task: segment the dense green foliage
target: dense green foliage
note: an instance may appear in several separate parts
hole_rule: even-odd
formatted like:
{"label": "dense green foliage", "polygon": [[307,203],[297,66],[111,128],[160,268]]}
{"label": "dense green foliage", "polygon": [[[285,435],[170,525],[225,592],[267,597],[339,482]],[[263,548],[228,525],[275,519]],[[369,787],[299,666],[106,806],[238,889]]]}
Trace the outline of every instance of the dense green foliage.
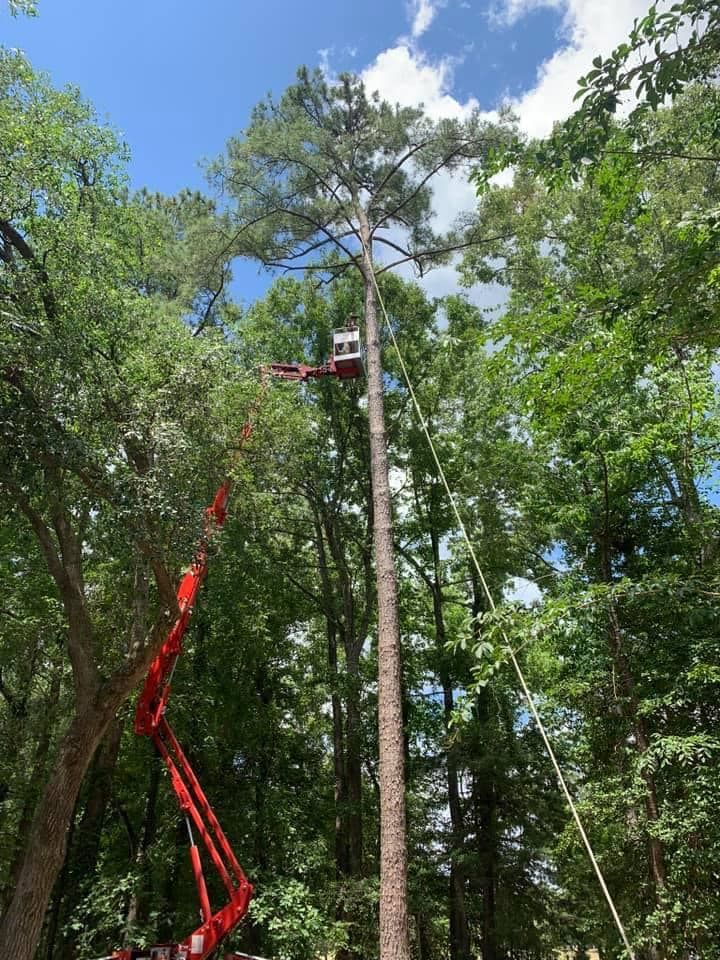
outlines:
{"label": "dense green foliage", "polygon": [[[383,272],[379,285],[422,407],[499,608],[490,613],[414,414],[395,352],[385,341],[386,400],[401,587],[412,950],[419,960],[550,960],[560,948],[622,958],[620,941],[506,659],[504,634],[518,652],[637,954],[643,960],[720,959],[718,767],[720,748],[720,550],[718,377],[720,260],[714,26],[644,75],[641,106],[624,121],[604,116],[588,149],[588,118],[608,92],[638,78],[625,58],[671,23],[654,14],[582,86],[596,88],[573,122],[544,144],[514,144],[512,185],[492,187],[484,170],[477,211],[466,211],[473,245],[459,267],[463,282],[498,278],[508,292],[501,311],[482,312],[460,294],[431,302],[417,285]],[[64,737],[98,690],[114,689],[162,633],[163,592],[191,555],[201,517],[259,385],[256,369],[271,360],[325,361],[333,329],[363,310],[363,281],[337,253],[321,265],[316,221],[338,224],[353,196],[336,183],[280,182],[296,200],[252,229],[237,235],[253,204],[235,182],[231,216],[200,195],[129,195],[122,147],[74,91],[56,91],[16,53],[0,56],[0,569],[4,586],[0,620],[0,908],[10,905],[46,779],[61,760]],[[366,407],[362,382],[271,385],[246,453],[235,469],[236,494],[173,684],[172,721],[256,890],[251,916],[229,945],[284,960],[333,954],[344,960],[377,957],[378,833],[376,608]],[[133,732],[128,689],[103,735],[70,814],[67,854],[47,912],[39,955],[54,960],[105,955],[110,946],[186,935],[198,914],[183,826],[158,758]],[[226,294],[229,229],[239,253],[276,239],[268,262],[323,266],[300,279],[281,277],[243,313]],[[253,118],[252,135],[231,142],[224,171],[256,184],[279,135],[266,103]],[[302,74],[282,103],[297,110],[299,91],[315,91],[341,119],[348,95],[392,136],[398,113]],[[372,171],[380,223],[409,184],[386,174],[381,152]],[[411,261],[431,235],[397,241]],[[688,2],[675,14],[702,18],[706,8]],[[433,147],[445,151],[458,130],[448,126]],[[413,111],[418,133],[438,133]],[[574,135],[577,155],[557,153]],[[287,218],[313,222],[293,232]],[[464,243],[456,232],[437,246]]]}
{"label": "dense green foliage", "polygon": [[[531,438],[537,479],[526,509],[534,524],[545,527],[551,572],[542,609],[519,617],[513,629],[519,641],[530,634],[546,690],[572,717],[575,762],[589,770],[582,801],[588,818],[625,857],[608,871],[637,863],[634,885],[623,892],[623,914],[636,918],[636,942],[661,943],[672,957],[694,948],[705,957],[719,938],[712,879],[719,839],[711,821],[712,771],[718,748],[715,678],[718,509],[716,505],[717,436],[715,251],[700,238],[719,201],[714,166],[675,159],[639,169],[624,156],[611,155],[595,165],[582,184],[546,193],[531,171],[518,171],[513,188],[484,200],[503,222],[512,222],[513,246],[493,253],[503,260],[512,295],[495,334],[504,343],[493,359],[494,372],[517,417],[517,429]],[[662,136],[695,129],[694,119],[714,93],[694,89],[656,120]],[[592,939],[603,944],[604,936],[595,928]],[[575,845],[568,834],[563,856]]]}

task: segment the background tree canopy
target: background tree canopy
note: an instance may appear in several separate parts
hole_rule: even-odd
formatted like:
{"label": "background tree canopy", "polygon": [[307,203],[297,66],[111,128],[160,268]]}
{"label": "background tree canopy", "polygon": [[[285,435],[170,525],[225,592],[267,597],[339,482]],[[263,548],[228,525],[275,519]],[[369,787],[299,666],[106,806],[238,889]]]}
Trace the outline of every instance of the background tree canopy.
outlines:
{"label": "background tree canopy", "polygon": [[[334,84],[303,69],[283,96],[263,102],[212,169],[215,194],[130,192],[126,148],[74,89],[56,89],[17,52],[0,53],[0,562],[4,590],[0,614],[0,946],[17,960],[87,958],[184,935],[196,925],[197,907],[185,833],[161,762],[132,730],[133,694],[172,621],[176,580],[192,555],[203,517],[259,389],[258,367],[272,360],[323,363],[335,329],[367,310],[372,238],[379,292],[498,608],[490,611],[418,423],[387,328],[380,326],[402,646],[402,750],[406,773],[409,939],[416,960],[541,960],[598,949],[603,960],[626,955],[507,661],[506,637],[526,673],[638,959],[720,959],[718,778],[720,743],[718,312],[720,211],[716,8],[688,1],[639,20],[628,42],[598,61],[581,83],[578,112],[543,142],[524,142],[506,117],[498,125],[445,123],[381,102],[349,75]],[[256,890],[249,919],[227,947],[286,960],[331,954],[342,960],[378,957],[379,874],[378,621],[366,383],[271,384],[250,445],[234,470],[235,497],[173,683],[172,722]],[[496,280],[508,296],[498,312],[479,309],[461,292],[435,300],[389,268],[398,259],[424,271],[460,252],[458,284]],[[447,166],[467,177],[475,164],[478,201],[448,233],[434,231],[430,174]],[[276,272],[266,295],[243,308],[233,299],[232,263],[253,256]],[[613,109],[631,89],[638,100],[627,112]],[[514,176],[502,186],[491,175],[510,163]]]}

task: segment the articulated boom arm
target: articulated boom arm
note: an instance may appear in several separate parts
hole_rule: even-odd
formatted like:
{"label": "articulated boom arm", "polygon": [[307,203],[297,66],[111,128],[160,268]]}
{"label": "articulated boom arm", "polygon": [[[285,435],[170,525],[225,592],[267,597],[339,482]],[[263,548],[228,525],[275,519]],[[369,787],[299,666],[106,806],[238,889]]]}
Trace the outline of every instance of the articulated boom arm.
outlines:
{"label": "articulated boom arm", "polygon": [[[205,512],[203,533],[194,558],[177,589],[178,616],[164,644],[150,668],[136,708],[135,733],[151,737],[169,772],[171,783],[188,826],[191,864],[199,896],[202,925],[182,942],[158,945],[146,950],[129,949],[116,952],[115,960],[134,960],[143,956],[157,960],[205,960],[247,912],[253,889],[239,863],[186,757],[165,716],[165,711],[171,687],[171,680],[198,593],[207,573],[209,544],[225,523],[232,482],[227,477],[217,491],[214,500]],[[193,835],[194,826],[230,898],[226,905],[213,914],[208,894],[199,850]],[[241,430],[240,451],[253,432],[250,419]]]}
{"label": "articulated boom arm", "polygon": [[332,360],[331,362],[320,366],[314,367],[299,363],[273,363],[263,369],[275,377],[281,379],[305,382],[309,379],[336,375],[332,367]]}
{"label": "articulated boom arm", "polygon": [[[151,738],[167,766],[172,786],[187,824],[190,841],[190,858],[200,903],[201,925],[183,941],[161,944],[145,949],[128,948],[113,953],[114,960],[205,960],[247,913],[253,889],[238,861],[192,769],[165,716],[172,678],[199,591],[207,573],[209,545],[225,524],[232,484],[228,476],[218,489],[212,503],[205,511],[203,530],[194,559],[180,581],[176,594],[179,612],[166,640],[151,666],[138,701],[135,718],[135,733]],[[328,376],[347,379],[359,376],[362,369],[356,325],[334,333],[333,357],[324,365],[313,367],[302,364],[273,364],[263,369],[263,385],[242,429],[237,457],[253,433],[253,419],[264,397],[268,375],[285,380],[300,381]],[[193,835],[194,827],[227,892],[229,900],[225,906],[213,913],[210,903],[199,850]],[[242,955],[232,955],[225,960],[250,960]],[[354,353],[343,343],[346,339],[353,348]]]}

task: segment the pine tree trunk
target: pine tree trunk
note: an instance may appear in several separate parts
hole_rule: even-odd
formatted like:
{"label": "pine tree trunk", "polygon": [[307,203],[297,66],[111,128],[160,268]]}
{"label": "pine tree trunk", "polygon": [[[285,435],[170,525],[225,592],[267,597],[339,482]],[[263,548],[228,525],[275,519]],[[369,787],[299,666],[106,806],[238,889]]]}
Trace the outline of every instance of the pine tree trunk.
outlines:
{"label": "pine tree trunk", "polygon": [[380,349],[376,297],[373,281],[369,231],[364,215],[363,238],[366,250],[364,270],[368,382],[368,415],[369,419],[378,613],[378,717],[380,816],[380,960],[409,960],[407,877],[407,857],[401,659],[397,579],[394,556],[391,497],[384,413],[383,378]]}

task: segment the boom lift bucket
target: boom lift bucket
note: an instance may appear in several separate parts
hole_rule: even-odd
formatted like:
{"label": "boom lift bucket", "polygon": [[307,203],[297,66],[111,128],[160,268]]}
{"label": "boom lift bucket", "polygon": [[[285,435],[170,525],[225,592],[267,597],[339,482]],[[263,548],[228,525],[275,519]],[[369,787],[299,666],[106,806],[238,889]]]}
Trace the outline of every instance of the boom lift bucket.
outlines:
{"label": "boom lift bucket", "polygon": [[351,379],[362,375],[364,371],[363,366],[359,330],[358,326],[353,324],[333,331],[333,353],[332,364],[338,377],[342,379]]}

